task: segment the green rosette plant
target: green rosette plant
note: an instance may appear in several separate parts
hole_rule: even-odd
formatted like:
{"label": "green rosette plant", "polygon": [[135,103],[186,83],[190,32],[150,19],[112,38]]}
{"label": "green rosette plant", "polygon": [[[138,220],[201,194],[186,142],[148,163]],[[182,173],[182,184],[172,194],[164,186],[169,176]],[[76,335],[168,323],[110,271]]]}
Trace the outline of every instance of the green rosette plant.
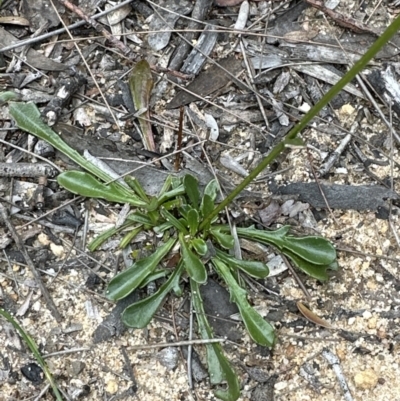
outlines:
{"label": "green rosette plant", "polygon": [[[200,335],[205,339],[213,338],[212,330],[205,314],[199,286],[206,283],[211,270],[215,271],[228,288],[232,301],[236,303],[245,326],[251,338],[262,346],[272,347],[275,341],[274,327],[254,309],[247,299],[246,289],[241,286],[240,274],[247,274],[257,279],[266,278],[269,273],[268,266],[260,261],[236,259],[232,254],[234,240],[228,225],[219,224],[219,213],[233,201],[235,197],[287,147],[303,145],[297,136],[333,97],[337,95],[367,64],[400,28],[400,15],[335,86],[331,88],[288,134],[225,199],[216,205],[218,186],[216,181],[211,181],[201,193],[195,177],[188,175],[182,178],[168,177],[158,196],[148,196],[135,178],[125,177],[125,181],[114,180],[62,141],[58,135],[42,122],[36,105],[14,102],[15,96],[9,92],[0,94],[0,103],[9,102],[9,111],[20,128],[46,141],[77,163],[84,171],[67,171],[58,176],[59,184],[73,193],[89,197],[105,199],[110,202],[129,203],[134,209],[120,227],[106,231],[90,243],[89,250],[93,251],[113,235],[124,232],[120,244],[121,248],[126,247],[141,231],[154,232],[160,239],[157,249],[149,256],[136,261],[133,265],[113,278],[107,286],[107,298],[114,300],[122,299],[135,290],[161,278],[163,282],[155,293],[127,307],[122,314],[123,321],[130,327],[143,328],[149,323],[171,290],[178,296],[183,292],[180,286],[182,274],[189,277],[190,287]],[[335,247],[324,238],[314,236],[296,237],[291,235],[288,225],[273,231],[261,230],[254,227],[237,227],[237,237],[272,246],[287,257],[299,269],[311,277],[323,281],[328,278],[327,269],[338,269]],[[218,398],[228,401],[236,401],[240,394],[238,378],[224,354],[221,344],[211,343],[206,345],[208,366],[211,385],[225,384],[225,388],[219,388],[214,392]],[[132,78],[131,85],[136,103],[145,110],[151,88],[150,76],[146,72],[147,66],[143,63],[138,66],[138,76],[147,77],[145,82]],[[145,145],[150,149],[152,144],[146,119],[142,118],[140,122]],[[174,268],[167,268],[165,263],[175,251],[179,251],[179,259]]]}

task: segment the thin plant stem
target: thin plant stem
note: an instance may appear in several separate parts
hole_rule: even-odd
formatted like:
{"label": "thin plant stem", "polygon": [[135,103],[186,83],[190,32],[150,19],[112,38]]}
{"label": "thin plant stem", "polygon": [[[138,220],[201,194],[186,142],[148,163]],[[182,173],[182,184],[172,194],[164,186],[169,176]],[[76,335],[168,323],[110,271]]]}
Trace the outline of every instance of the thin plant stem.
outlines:
{"label": "thin plant stem", "polygon": [[241,183],[237,185],[227,197],[205,218],[200,226],[200,230],[207,226],[215,216],[233,201],[261,172],[287,148],[293,145],[293,141],[296,137],[325,106],[352,80],[362,71],[369,62],[383,47],[400,28],[400,14],[379,37],[366,52],[343,77],[340,81],[335,84],[320,100],[301,120],[287,135],[286,138],[276,145],[270,152],[250,173]]}

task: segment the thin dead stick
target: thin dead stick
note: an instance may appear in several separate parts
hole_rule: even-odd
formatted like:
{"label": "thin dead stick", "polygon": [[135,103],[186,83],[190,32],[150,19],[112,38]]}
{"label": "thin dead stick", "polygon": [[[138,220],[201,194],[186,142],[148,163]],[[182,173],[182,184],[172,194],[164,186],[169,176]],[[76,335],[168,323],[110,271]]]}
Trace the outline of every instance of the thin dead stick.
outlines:
{"label": "thin dead stick", "polygon": [[324,348],[322,351],[322,355],[327,361],[331,366],[337,377],[340,386],[343,392],[343,395],[346,401],[354,401],[353,399],[345,377],[342,370],[339,359],[336,354],[335,354],[328,349]]}
{"label": "thin dead stick", "polygon": [[314,168],[312,156],[308,148],[306,150],[309,161],[311,170],[315,180],[317,184],[322,197],[323,197],[325,203],[329,212],[332,217],[334,222],[338,227],[338,222],[335,217],[323,190],[320,184],[319,179]]}
{"label": "thin dead stick", "polygon": [[46,158],[29,151],[23,148],[13,144],[0,138],[0,143],[2,143],[6,145],[14,148],[25,153],[26,153],[47,163],[55,169],[60,172],[64,171],[63,170],[55,164]]}
{"label": "thin dead stick", "polygon": [[184,112],[184,107],[180,106],[179,126],[178,130],[177,145],[177,151],[175,158],[175,171],[178,171],[180,167],[181,163],[181,159],[182,137],[183,126]]}
{"label": "thin dead stick", "polygon": [[197,340],[193,340],[189,341],[189,340],[172,343],[165,343],[146,345],[141,345],[128,347],[130,351],[131,350],[139,350],[154,349],[168,347],[176,347],[194,345],[201,345],[215,343],[222,343],[226,341],[226,339],[217,339],[213,339]]}
{"label": "thin dead stick", "polygon": [[53,167],[47,164],[37,163],[0,163],[0,176],[3,177],[40,177],[44,176],[52,178],[56,176],[57,172]]}
{"label": "thin dead stick", "polygon": [[311,296],[301,280],[285,255],[281,254],[281,256],[296,281],[305,295],[308,301],[312,300],[311,299]]}
{"label": "thin dead stick", "polygon": [[[188,347],[187,356],[187,370],[189,386],[190,389],[193,389],[192,367],[192,345],[191,343]],[[193,341],[193,314],[194,316],[193,309],[193,300],[191,296],[190,298],[190,308],[189,329],[189,341]]]}
{"label": "thin dead stick", "polygon": [[36,281],[43,296],[47,304],[47,306],[58,323],[62,322],[62,316],[58,311],[55,304],[43,283],[41,279],[40,275],[36,269],[34,264],[28,253],[17,232],[8,217],[7,212],[5,208],[1,202],[0,205],[0,215],[5,223],[15,242],[19,251],[22,253],[29,268]]}
{"label": "thin dead stick", "polygon": [[65,350],[47,354],[42,355],[42,356],[44,359],[56,356],[68,354],[73,353],[84,352],[89,351],[92,349],[88,347],[81,347],[83,348],[78,348]]}

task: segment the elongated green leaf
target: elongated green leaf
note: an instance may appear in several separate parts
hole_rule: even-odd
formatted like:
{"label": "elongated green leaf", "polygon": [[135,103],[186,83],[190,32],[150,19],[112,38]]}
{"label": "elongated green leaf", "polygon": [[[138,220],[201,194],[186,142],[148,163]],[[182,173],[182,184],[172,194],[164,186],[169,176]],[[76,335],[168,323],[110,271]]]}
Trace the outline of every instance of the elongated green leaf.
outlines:
{"label": "elongated green leaf", "polygon": [[154,223],[150,217],[147,214],[139,212],[133,212],[135,213],[130,213],[126,218],[127,221],[131,221],[140,223],[140,224],[152,226],[154,225]]}
{"label": "elongated green leaf", "polygon": [[164,182],[162,188],[161,187],[160,191],[158,195],[158,198],[162,197],[162,195],[163,195],[171,188],[172,184],[172,176],[169,175]]}
{"label": "elongated green leaf", "polygon": [[307,261],[317,265],[328,265],[336,259],[336,251],[332,244],[327,240],[321,237],[311,236],[299,238],[282,234],[281,228],[277,236],[275,231],[263,231],[252,228],[238,228],[237,231],[239,236],[254,240],[268,244],[272,244],[277,247],[282,251],[287,250],[290,252]]}
{"label": "elongated green leaf", "polygon": [[216,200],[219,187],[219,186],[218,182],[214,179],[207,184],[204,190],[204,195],[206,195],[210,196],[210,197],[213,202]]}
{"label": "elongated green leaf", "polygon": [[[290,226],[283,226],[278,229],[274,230],[259,230],[254,227],[255,226],[251,226],[246,228],[239,227],[237,228],[238,234],[240,233],[241,236],[246,236],[246,238],[253,238],[257,240],[259,239],[271,242],[275,242],[280,243],[278,242],[283,240],[289,231]],[[230,232],[230,228],[227,224],[222,226],[216,226],[220,227],[221,231]]]}
{"label": "elongated green leaf", "polygon": [[127,296],[139,286],[147,276],[153,272],[160,262],[168,253],[176,242],[176,239],[171,238],[166,243],[161,246],[151,255],[136,262],[128,269],[114,277],[110,282],[107,288],[106,297],[112,300],[118,300]]}
{"label": "elongated green leaf", "polygon": [[228,266],[217,258],[213,258],[212,262],[220,276],[223,278],[227,285],[233,301],[237,304],[239,311],[250,337],[257,343],[264,346],[272,347],[275,341],[274,327],[270,323],[263,319],[261,315],[253,308],[249,304],[246,297],[246,291],[238,285]]}
{"label": "elongated green leaf", "polygon": [[216,249],[217,257],[229,266],[234,268],[238,268],[245,272],[251,276],[257,278],[264,278],[268,276],[269,272],[269,268],[265,263],[258,261],[240,260],[233,257],[220,250]]}
{"label": "elongated green leaf", "polygon": [[288,236],[285,240],[285,249],[286,249],[302,258],[303,259],[317,265],[327,265],[335,261],[337,256],[336,251],[332,243],[324,238],[320,237],[311,236],[299,238],[291,236]]}
{"label": "elongated green leaf", "polygon": [[229,234],[224,233],[218,228],[213,228],[213,226],[210,230],[211,235],[212,235],[221,246],[226,249],[232,249],[234,245],[234,238]]}
{"label": "elongated green leaf", "polygon": [[180,232],[186,235],[188,234],[188,231],[185,225],[179,220],[172,215],[169,211],[165,210],[165,208],[161,208],[160,211],[161,215],[170,223]]}
{"label": "elongated green leaf", "polygon": [[139,207],[147,207],[147,203],[142,201],[132,192],[131,196],[126,196],[126,192],[121,191],[117,185],[114,182],[109,184],[103,184],[90,174],[79,171],[68,171],[60,174],[57,178],[58,183],[70,192],[87,197],[98,198],[104,199],[112,202],[127,203]]}
{"label": "elongated green leaf", "polygon": [[165,277],[172,272],[168,269],[161,269],[155,271],[146,277],[144,281],[140,284],[140,288],[144,288],[145,287],[150,283],[161,278]]}
{"label": "elongated green leaf", "polygon": [[[224,355],[221,345],[217,343],[206,344],[207,354],[207,363],[210,376],[210,382],[215,385],[225,382],[227,383],[227,390],[217,390],[214,392],[217,397],[225,401],[236,401],[240,395],[240,390],[237,376]],[[212,339],[213,335],[212,330],[207,320],[204,309],[200,293],[199,285],[194,280],[190,280],[193,303],[196,314],[200,334],[203,339]]]}
{"label": "elongated green leaf", "polygon": [[[204,193],[200,207],[200,210],[203,218],[204,218],[212,212],[214,208],[214,202],[210,196]],[[209,226],[205,227],[204,228],[204,229],[208,229],[211,224],[211,221]]]}
{"label": "elongated green leaf", "polygon": [[169,228],[173,228],[173,225],[169,222],[165,222],[153,228],[154,232],[159,233],[163,233],[165,231],[171,229]]}
{"label": "elongated green leaf", "polygon": [[172,190],[176,189],[184,185],[182,183],[182,178],[180,177],[175,176],[171,176],[171,184]]}
{"label": "elongated green leaf", "polygon": [[[96,177],[105,182],[113,181],[111,177],[101,169],[86,159],[64,142],[57,133],[56,133],[41,120],[40,116],[40,112],[34,103],[21,103],[9,102],[9,112],[15,120],[19,128],[49,143],[56,149],[63,153],[77,164],[94,175]],[[115,184],[121,192],[126,194],[126,196],[130,196],[131,190],[123,186],[123,185],[115,181]]]}
{"label": "elongated green leaf", "polygon": [[[323,266],[325,265],[317,265],[307,261],[299,257],[299,256],[288,251],[282,252],[294,263],[296,267],[297,267],[305,273],[310,276],[321,281],[326,281],[329,277],[326,271],[331,268],[329,265]],[[331,270],[335,270],[334,268]]]}
{"label": "elongated green leaf", "polygon": [[203,256],[207,254],[208,248],[207,244],[203,239],[199,238],[195,238],[191,240],[191,244],[195,250],[199,255]]}
{"label": "elongated green leaf", "polygon": [[10,314],[1,308],[0,309],[0,314],[11,323],[18,332],[25,342],[33,354],[36,360],[41,367],[58,401],[63,401],[63,398],[51,373],[34,340],[18,323]]}
{"label": "elongated green leaf", "polygon": [[137,235],[142,231],[143,231],[143,226],[141,225],[138,226],[133,228],[132,227],[131,231],[126,234],[121,240],[119,246],[120,249],[122,249],[126,248]]}
{"label": "elongated green leaf", "polygon": [[128,222],[117,228],[112,228],[102,233],[89,243],[88,248],[92,253],[94,251],[100,246],[108,239],[112,236],[121,231],[127,228],[133,224],[130,222]]}
{"label": "elongated green leaf", "polygon": [[189,248],[186,242],[183,234],[179,234],[179,243],[180,241],[182,259],[186,270],[188,274],[192,279],[198,283],[203,284],[207,281],[207,273],[204,265],[201,261],[199,257],[192,252]]}
{"label": "elongated green leaf", "polygon": [[190,235],[194,236],[197,232],[197,231],[199,224],[199,214],[197,210],[192,208],[188,213],[186,219],[188,223],[189,231]]}
{"label": "elongated green leaf", "polygon": [[0,95],[0,106],[7,102],[17,100],[19,96],[16,93],[9,91],[5,92],[1,92]]}
{"label": "elongated green leaf", "polygon": [[142,328],[146,327],[150,322],[154,315],[161,306],[165,298],[170,291],[179,284],[179,280],[183,270],[183,264],[179,263],[178,267],[174,271],[169,278],[153,295],[131,305],[125,309],[122,315],[122,320],[128,327]]}
{"label": "elongated green leaf", "polygon": [[186,174],[183,180],[184,188],[185,186],[185,191],[190,201],[192,207],[196,209],[198,209],[199,205],[200,193],[198,187],[198,180],[190,174]]}
{"label": "elongated green leaf", "polygon": [[124,177],[125,182],[126,182],[129,186],[139,197],[139,198],[145,202],[149,202],[150,201],[148,196],[145,192],[142,186],[138,180],[134,177],[128,175]]}
{"label": "elongated green leaf", "polygon": [[175,199],[162,203],[162,207],[169,211],[182,206],[182,202],[183,202],[181,197]]}
{"label": "elongated green leaf", "polygon": [[149,110],[150,104],[149,102],[151,93],[153,86],[153,80],[150,67],[146,60],[140,60],[135,66],[132,71],[129,81],[131,92],[135,107],[137,111],[143,110],[143,113],[138,118],[140,125],[142,139],[145,149],[152,151],[156,151],[152,130],[150,119],[150,114]]}

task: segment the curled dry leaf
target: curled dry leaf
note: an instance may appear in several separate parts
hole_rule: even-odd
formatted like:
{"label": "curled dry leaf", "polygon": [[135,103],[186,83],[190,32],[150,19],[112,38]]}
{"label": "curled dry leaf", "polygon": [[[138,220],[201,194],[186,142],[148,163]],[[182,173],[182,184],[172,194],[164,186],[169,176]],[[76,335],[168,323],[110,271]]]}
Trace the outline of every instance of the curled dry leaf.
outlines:
{"label": "curled dry leaf", "polygon": [[302,302],[298,301],[296,304],[299,310],[304,317],[315,324],[332,330],[333,326],[331,324],[324,320],[319,317],[308,309]]}

